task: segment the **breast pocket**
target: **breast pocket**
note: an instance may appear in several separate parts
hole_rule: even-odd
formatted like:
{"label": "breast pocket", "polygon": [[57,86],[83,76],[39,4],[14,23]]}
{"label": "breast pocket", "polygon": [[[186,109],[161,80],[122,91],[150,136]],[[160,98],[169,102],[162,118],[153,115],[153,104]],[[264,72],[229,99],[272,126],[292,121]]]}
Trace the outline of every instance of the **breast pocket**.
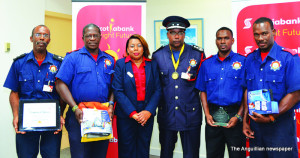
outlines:
{"label": "breast pocket", "polygon": [[241,86],[242,82],[242,78],[239,74],[235,73],[228,73],[227,76],[227,78],[229,82],[226,83],[230,84],[231,89],[232,88],[236,88],[240,86]]}
{"label": "breast pocket", "polygon": [[111,81],[111,77],[112,75],[115,71],[111,69],[104,69],[104,75],[106,83],[110,83]]}
{"label": "breast pocket", "polygon": [[211,73],[206,75],[205,76],[205,80],[207,93],[209,93],[213,91],[213,87],[215,87],[216,83],[217,74],[213,73]]}
{"label": "breast pocket", "polygon": [[19,80],[21,92],[32,92],[34,88],[33,75],[31,74],[26,74],[20,73],[19,76]]}
{"label": "breast pocket", "polygon": [[92,76],[92,71],[90,67],[79,67],[77,70],[76,74],[76,78],[78,81],[78,83],[85,83],[91,81],[91,76],[92,78],[91,74]]}
{"label": "breast pocket", "polygon": [[187,118],[186,120],[186,124],[189,126],[195,126],[200,124],[201,120],[201,110],[199,106],[200,105],[194,104],[186,104],[186,110],[185,108]]}
{"label": "breast pocket", "polygon": [[169,74],[168,70],[160,70],[160,75],[161,81],[163,85],[167,85],[169,82]]}
{"label": "breast pocket", "polygon": [[274,95],[276,95],[276,93],[280,94],[285,91],[285,85],[283,81],[284,76],[280,75],[267,75],[266,77],[266,81],[268,85],[268,88],[272,89]]}
{"label": "breast pocket", "polygon": [[246,79],[248,89],[250,87],[251,87],[255,89],[255,87],[257,87],[257,85],[256,85],[254,80],[255,80],[254,74],[247,74]]}

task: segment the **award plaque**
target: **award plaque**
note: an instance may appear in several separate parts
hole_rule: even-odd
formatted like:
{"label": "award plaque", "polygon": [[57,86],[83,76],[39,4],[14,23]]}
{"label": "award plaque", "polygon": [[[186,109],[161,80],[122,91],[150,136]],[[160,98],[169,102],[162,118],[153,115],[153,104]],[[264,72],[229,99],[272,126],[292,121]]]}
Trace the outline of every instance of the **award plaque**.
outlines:
{"label": "award plaque", "polygon": [[19,104],[19,131],[55,131],[59,129],[60,129],[60,111],[59,102],[58,100],[48,99],[31,99],[33,100],[24,99],[26,100],[20,99]]}
{"label": "award plaque", "polygon": [[215,124],[213,125],[226,126],[227,126],[227,124],[230,118],[226,111],[221,107],[219,109],[212,114],[213,120],[214,118]]}

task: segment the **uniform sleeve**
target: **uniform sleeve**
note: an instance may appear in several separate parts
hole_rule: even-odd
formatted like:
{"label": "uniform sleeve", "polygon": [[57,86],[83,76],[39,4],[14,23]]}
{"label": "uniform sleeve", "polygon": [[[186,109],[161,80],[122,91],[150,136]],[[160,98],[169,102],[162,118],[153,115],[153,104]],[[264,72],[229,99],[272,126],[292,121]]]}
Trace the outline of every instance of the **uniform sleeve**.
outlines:
{"label": "uniform sleeve", "polygon": [[18,92],[19,86],[19,81],[18,83],[19,75],[17,71],[17,64],[19,63],[15,62],[14,62],[11,67],[6,79],[5,82],[3,86],[12,90],[13,91]]}
{"label": "uniform sleeve", "polygon": [[73,59],[71,55],[66,55],[66,56],[63,61],[60,68],[58,74],[57,72],[56,78],[58,78],[64,82],[65,84],[70,85],[71,82],[74,76],[75,72],[75,65],[72,59]]}
{"label": "uniform sleeve", "polygon": [[291,57],[291,60],[286,62],[288,65],[287,64],[286,75],[286,81],[287,93],[290,93],[295,91],[300,90],[300,59],[298,55],[295,55]]}
{"label": "uniform sleeve", "polygon": [[201,67],[200,68],[196,82],[195,88],[201,91],[206,92],[205,79],[205,64],[202,63]]}

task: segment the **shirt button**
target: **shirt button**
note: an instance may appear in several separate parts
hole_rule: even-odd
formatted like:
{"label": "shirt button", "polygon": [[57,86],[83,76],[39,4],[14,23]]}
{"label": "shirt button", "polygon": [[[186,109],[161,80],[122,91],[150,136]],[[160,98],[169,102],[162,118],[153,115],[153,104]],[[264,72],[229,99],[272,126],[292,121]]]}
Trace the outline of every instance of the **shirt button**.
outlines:
{"label": "shirt button", "polygon": [[175,88],[178,89],[178,85],[175,85]]}
{"label": "shirt button", "polygon": [[263,68],[259,69],[262,71],[263,71]]}
{"label": "shirt button", "polygon": [[176,105],[175,110],[178,110],[178,107]]}
{"label": "shirt button", "polygon": [[40,80],[37,81],[40,82]]}
{"label": "shirt button", "polygon": [[272,81],[275,82],[275,80]]}
{"label": "shirt button", "polygon": [[27,81],[25,78],[24,81]]}
{"label": "shirt button", "polygon": [[176,101],[178,98],[178,96],[175,96]]}
{"label": "shirt button", "polygon": [[224,70],[224,68],[220,69],[223,70]]}
{"label": "shirt button", "polygon": [[163,75],[163,72],[160,73]]}
{"label": "shirt button", "polygon": [[235,79],[237,78],[236,76]]}
{"label": "shirt button", "polygon": [[98,63],[95,64],[98,65]]}
{"label": "shirt button", "polygon": [[39,69],[38,72],[41,72]]}
{"label": "shirt button", "polygon": [[222,77],[221,80],[223,79]]}
{"label": "shirt button", "polygon": [[193,111],[195,111],[195,108],[193,108]]}
{"label": "shirt button", "polygon": [[260,79],[260,82],[262,82],[262,79]]}
{"label": "shirt button", "polygon": [[99,75],[99,72],[97,72],[97,75]]}

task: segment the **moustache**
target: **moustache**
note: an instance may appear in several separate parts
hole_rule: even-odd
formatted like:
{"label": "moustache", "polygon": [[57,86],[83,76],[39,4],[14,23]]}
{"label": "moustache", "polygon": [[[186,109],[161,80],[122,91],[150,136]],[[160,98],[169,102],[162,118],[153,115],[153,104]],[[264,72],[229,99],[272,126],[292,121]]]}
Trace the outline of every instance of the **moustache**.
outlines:
{"label": "moustache", "polygon": [[44,41],[38,41],[37,40],[36,45],[39,45],[41,43],[45,45],[45,46],[49,45]]}

